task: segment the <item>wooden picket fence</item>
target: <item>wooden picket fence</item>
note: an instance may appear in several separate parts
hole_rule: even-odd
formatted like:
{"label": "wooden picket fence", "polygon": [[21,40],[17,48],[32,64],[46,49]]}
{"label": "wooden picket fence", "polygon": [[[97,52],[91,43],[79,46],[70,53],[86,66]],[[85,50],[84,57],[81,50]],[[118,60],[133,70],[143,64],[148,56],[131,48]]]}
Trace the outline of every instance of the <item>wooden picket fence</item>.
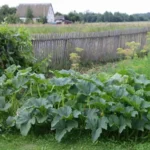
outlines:
{"label": "wooden picket fence", "polygon": [[147,32],[150,32],[150,28],[137,28],[135,29],[131,28],[133,29],[120,30],[103,32],[91,33],[76,33],[54,34],[39,34],[33,35],[33,40],[32,40],[35,57],[39,60],[45,59],[48,55],[52,55],[52,60],[51,65],[55,68],[66,68],[70,65],[69,56],[70,53],[75,52],[75,48],[79,47],[80,48],[84,49],[84,51],[80,54],[81,56],[81,61],[85,63],[90,62],[103,62],[116,60],[118,57],[116,51],[118,47],[124,48],[126,42],[130,42],[133,41],[138,42],[141,44],[141,48],[145,45],[146,41],[146,36]]}

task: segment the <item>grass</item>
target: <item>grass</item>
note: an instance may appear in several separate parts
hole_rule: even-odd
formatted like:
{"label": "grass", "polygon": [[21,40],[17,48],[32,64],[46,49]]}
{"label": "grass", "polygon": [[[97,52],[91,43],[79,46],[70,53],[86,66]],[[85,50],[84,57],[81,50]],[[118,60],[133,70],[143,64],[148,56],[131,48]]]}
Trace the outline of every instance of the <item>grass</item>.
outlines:
{"label": "grass", "polygon": [[138,58],[123,60],[118,62],[108,63],[104,65],[98,64],[92,66],[91,69],[87,68],[82,68],[82,71],[85,73],[91,74],[104,72],[110,74],[114,74],[120,70],[125,69],[132,69],[136,72],[142,74],[144,74],[148,77],[150,77],[150,55],[147,57],[142,58]]}
{"label": "grass", "polygon": [[21,27],[19,26],[27,28],[31,34],[34,34],[39,33],[37,34],[45,33],[43,34],[52,33],[61,33],[78,32],[98,32],[114,30],[123,29],[131,28],[144,27],[150,27],[150,22],[128,22],[124,23],[93,23],[79,24],[63,25],[51,25],[45,24],[47,25],[39,24],[31,24],[26,25],[24,24],[10,25],[12,28]]}
{"label": "grass", "polygon": [[90,137],[81,135],[82,136],[80,136],[76,134],[74,136],[72,139],[68,138],[64,140],[64,141],[60,143],[56,142],[53,135],[49,134],[49,135],[40,136],[30,135],[26,137],[24,137],[20,135],[10,135],[0,136],[0,150],[111,150],[146,150],[150,149],[150,145],[149,141],[145,142],[121,141],[105,140],[103,139],[99,140],[96,144],[92,143]]}

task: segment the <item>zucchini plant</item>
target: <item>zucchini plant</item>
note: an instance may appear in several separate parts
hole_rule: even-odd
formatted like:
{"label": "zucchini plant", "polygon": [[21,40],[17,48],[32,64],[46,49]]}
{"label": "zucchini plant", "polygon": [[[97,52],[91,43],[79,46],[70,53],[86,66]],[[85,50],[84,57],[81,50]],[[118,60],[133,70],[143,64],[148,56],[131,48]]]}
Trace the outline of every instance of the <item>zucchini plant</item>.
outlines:
{"label": "zucchini plant", "polygon": [[53,75],[51,78],[47,78],[42,74],[37,74],[32,71],[32,68],[20,69],[20,66],[13,65],[6,69],[4,74],[0,78],[0,113],[2,113],[0,121],[2,128],[5,128],[5,124],[7,124],[7,128],[15,128],[20,130],[21,134],[25,136],[35,127],[42,127],[47,127],[49,131],[55,132],[56,141],[60,142],[65,135],[73,130],[86,130],[91,131],[91,135],[93,142],[94,142],[105,133],[117,133],[113,135],[122,135],[127,134],[128,137],[133,136],[137,136],[137,132],[148,132],[150,129],[150,79],[145,76],[146,75],[136,73],[131,70],[123,70],[110,77],[108,76],[103,77],[101,74],[95,75],[89,75],[81,74],[72,70],[53,71]]}

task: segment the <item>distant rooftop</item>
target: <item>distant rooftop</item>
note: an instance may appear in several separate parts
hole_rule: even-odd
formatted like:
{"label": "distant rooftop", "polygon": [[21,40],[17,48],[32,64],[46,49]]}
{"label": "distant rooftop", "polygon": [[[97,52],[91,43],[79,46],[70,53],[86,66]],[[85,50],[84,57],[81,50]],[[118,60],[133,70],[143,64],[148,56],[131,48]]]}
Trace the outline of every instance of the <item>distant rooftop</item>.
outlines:
{"label": "distant rooftop", "polygon": [[16,15],[20,17],[26,17],[27,11],[29,7],[32,11],[33,13],[33,15],[34,17],[45,16],[48,14],[49,7],[52,7],[52,4],[50,3],[34,3],[32,4],[20,4],[17,8],[17,10]]}

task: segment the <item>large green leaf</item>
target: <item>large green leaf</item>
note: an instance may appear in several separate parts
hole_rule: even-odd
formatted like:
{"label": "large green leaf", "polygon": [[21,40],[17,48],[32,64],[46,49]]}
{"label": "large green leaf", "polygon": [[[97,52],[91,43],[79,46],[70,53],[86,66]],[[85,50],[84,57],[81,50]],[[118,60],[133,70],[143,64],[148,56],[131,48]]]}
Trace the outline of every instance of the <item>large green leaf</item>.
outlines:
{"label": "large green leaf", "polygon": [[54,117],[52,123],[51,121],[51,126],[52,128],[56,126],[56,124],[60,121],[62,117],[57,115],[57,116]]}
{"label": "large green leaf", "polygon": [[98,109],[88,109],[86,112],[86,116],[89,118],[95,118],[96,117],[97,119],[97,115],[99,111]]}
{"label": "large green leaf", "polygon": [[76,85],[74,83],[69,89],[68,91],[72,94],[75,95],[77,95],[79,91]]}
{"label": "large green leaf", "polygon": [[81,111],[75,110],[73,112],[73,116],[74,118],[78,118],[79,115],[81,115]]}
{"label": "large green leaf", "polygon": [[103,83],[95,76],[93,77],[91,77],[90,80],[91,81],[98,86],[103,88],[104,84],[105,83]]}
{"label": "large green leaf", "polygon": [[27,87],[25,85],[29,80],[29,79],[23,76],[17,76],[19,77],[15,77],[12,81],[13,86],[17,89],[18,89],[24,86]]}
{"label": "large green leaf", "polygon": [[32,117],[30,113],[26,111],[20,111],[18,114],[17,118],[16,119],[16,126],[19,128],[22,135],[25,136],[27,135],[33,123],[34,125],[35,123],[35,117]]}
{"label": "large green leaf", "polygon": [[120,112],[124,111],[125,107],[124,104],[123,104],[119,102],[120,103],[116,103],[114,106],[113,104],[109,111],[112,112],[110,111],[115,112]]}
{"label": "large green leaf", "polygon": [[150,121],[150,112],[148,112],[147,117]]}
{"label": "large green leaf", "polygon": [[52,130],[56,129],[54,130],[56,130],[56,134],[55,137],[58,142],[62,141],[61,140],[67,132],[70,132],[73,128],[77,128],[78,126],[78,122],[74,120],[70,120],[66,121],[65,120],[61,120],[54,126],[52,126]]}
{"label": "large green leaf", "polygon": [[133,97],[132,95],[132,104],[136,107],[141,107],[141,106],[144,101],[144,99],[138,96],[134,95]]}
{"label": "large green leaf", "polygon": [[22,109],[27,111],[32,114],[34,114],[34,116],[36,119],[38,123],[42,123],[46,121],[48,117],[50,107],[51,109],[52,107],[52,105],[48,103],[48,101],[46,99],[42,98],[37,99],[35,98],[31,98],[33,99],[29,99],[29,100],[22,108]]}
{"label": "large green leaf", "polygon": [[5,98],[6,97],[0,96],[0,111],[6,111],[4,112],[8,111],[8,110],[11,106],[11,104],[10,103],[6,103]]}
{"label": "large green leaf", "polygon": [[6,124],[10,127],[14,127],[16,122],[16,117],[9,116],[6,121]]}
{"label": "large green leaf", "polygon": [[120,121],[119,122],[119,117],[116,115],[110,115],[109,118],[109,125],[110,127],[114,126],[119,127]]}
{"label": "large green leaf", "polygon": [[134,96],[131,96],[124,98],[124,101],[128,103],[130,105],[139,110],[141,109],[142,104],[144,101],[144,99],[136,95],[132,95]]}
{"label": "large green leaf", "polygon": [[107,125],[109,121],[107,117],[103,116],[104,117],[99,118],[98,123],[98,127],[103,129],[107,130]]}
{"label": "large green leaf", "polygon": [[92,131],[97,129],[98,125],[98,117],[95,117],[91,118],[87,118],[86,121],[86,125],[85,129],[91,129]]}
{"label": "large green leaf", "polygon": [[71,107],[67,106],[65,106],[60,108],[57,110],[58,116],[59,114],[62,118],[63,117],[67,118],[71,115],[72,111]]}
{"label": "large green leaf", "polygon": [[135,110],[134,107],[130,106],[126,106],[128,107],[125,107],[123,111],[120,112],[123,113],[125,116],[130,117],[136,117],[138,115],[138,111]]}
{"label": "large green leaf", "polygon": [[29,75],[29,73],[33,70],[31,69],[33,68],[29,67],[18,71],[17,74],[17,76],[25,76]]}
{"label": "large green leaf", "polygon": [[98,128],[94,130],[92,130],[92,141],[95,142],[100,136],[102,132],[102,128],[100,128],[102,127]]}
{"label": "large green leaf", "polygon": [[51,79],[50,82],[50,83],[55,85],[56,86],[61,86],[72,85],[73,83],[72,79],[70,78],[65,77],[67,78],[57,78],[55,77]]}
{"label": "large green leaf", "polygon": [[88,96],[83,94],[78,94],[77,98],[77,102],[78,104],[82,103],[86,104],[86,102],[88,98]]}
{"label": "large green leaf", "polygon": [[[56,134],[55,137],[58,142],[60,142],[64,136],[67,132],[67,130],[65,128],[64,126],[64,128],[60,129],[62,128],[56,130]],[[59,123],[59,125],[60,125],[60,124]],[[63,126],[63,125],[62,124],[62,126]]]}
{"label": "large green leaf", "polygon": [[147,121],[143,119],[140,119],[136,118],[138,119],[133,119],[132,124],[132,128],[137,130],[144,131],[144,128]]}
{"label": "large green leaf", "polygon": [[96,92],[94,93],[99,92],[100,92],[100,91],[94,83],[83,80],[80,80],[80,82],[76,84],[77,88],[78,88],[80,93],[87,95],[91,95],[89,94]]}
{"label": "large green leaf", "polygon": [[121,76],[123,75],[117,73],[114,75],[109,79],[108,80],[106,83],[107,83],[107,85],[117,84],[116,85],[123,83],[127,83],[128,79],[128,76],[127,75]]}
{"label": "large green leaf", "polygon": [[141,105],[141,108],[147,108],[145,109],[150,108],[150,102],[144,101],[143,101]]}
{"label": "large green leaf", "polygon": [[147,79],[145,75],[139,75],[138,77],[134,79],[135,83],[142,84],[146,86],[146,85],[150,84],[150,80]]}
{"label": "large green leaf", "polygon": [[45,112],[44,113],[38,110],[35,112],[35,117],[38,123],[44,123],[47,119],[48,117],[48,113],[46,109],[45,108]]}
{"label": "large green leaf", "polygon": [[42,98],[32,98],[28,100],[24,105],[24,107],[28,107],[26,108],[31,107],[39,109],[44,107],[46,109],[50,108],[51,106],[52,108],[52,104],[49,104],[47,100],[48,99]]}
{"label": "large green leaf", "polygon": [[102,108],[105,108],[107,103],[106,104],[106,100],[98,96],[91,96],[91,99],[89,103],[91,105],[98,106]]}
{"label": "large green leaf", "polygon": [[31,75],[30,73],[30,78],[32,83],[37,84],[37,83],[42,84],[47,84],[48,81],[46,80],[44,74],[40,74],[32,73]]}
{"label": "large green leaf", "polygon": [[103,129],[107,130],[108,119],[105,117],[100,118],[98,119],[98,123],[96,129],[95,128],[91,128],[92,132],[92,139],[94,143],[100,136],[102,132],[102,128]]}
{"label": "large green leaf", "polygon": [[57,78],[60,77],[71,77],[69,76],[73,75],[77,73],[73,70],[59,70],[61,71],[56,70],[53,72],[54,74]]}
{"label": "large green leaf", "polygon": [[61,101],[61,96],[60,95],[56,93],[51,93],[53,94],[49,95],[47,99],[50,104],[54,105],[56,103]]}
{"label": "large green leaf", "polygon": [[127,97],[129,94],[124,86],[119,86],[121,85],[117,86],[119,85],[110,85],[106,87],[105,86],[105,91],[110,94],[113,96],[111,97],[114,97],[116,99],[120,99],[124,97]]}
{"label": "large green leaf", "polygon": [[97,114],[98,110],[94,109],[89,109],[87,113],[86,125],[85,129],[88,129],[92,130],[92,139],[94,143],[100,136],[102,132],[102,128],[103,129],[107,130],[108,119],[105,117],[103,117],[99,118]]}
{"label": "large green leaf", "polygon": [[126,84],[125,86],[128,93],[129,91],[129,93],[134,95],[135,94],[135,90],[134,87],[129,84]]}
{"label": "large green leaf", "polygon": [[3,86],[4,82],[5,84],[6,76],[4,74],[0,77],[0,86]]}
{"label": "large green leaf", "polygon": [[121,132],[127,128],[125,127],[130,127],[131,129],[131,120],[129,119],[127,119],[122,116],[120,116],[119,120],[120,120],[119,133],[123,133]]}
{"label": "large green leaf", "polygon": [[67,131],[70,132],[73,128],[77,128],[78,126],[78,122],[74,120],[67,120],[66,123],[67,127]]}
{"label": "large green leaf", "polygon": [[12,65],[6,69],[5,68],[5,73],[8,78],[13,78],[14,76],[15,71],[16,72],[19,67],[20,69],[20,66],[16,66],[15,64],[13,65]]}
{"label": "large green leaf", "polygon": [[100,111],[97,109],[88,109],[86,113],[86,118],[87,116],[86,123],[86,127],[84,128],[94,130],[97,128],[98,124],[98,114],[96,114]]}

